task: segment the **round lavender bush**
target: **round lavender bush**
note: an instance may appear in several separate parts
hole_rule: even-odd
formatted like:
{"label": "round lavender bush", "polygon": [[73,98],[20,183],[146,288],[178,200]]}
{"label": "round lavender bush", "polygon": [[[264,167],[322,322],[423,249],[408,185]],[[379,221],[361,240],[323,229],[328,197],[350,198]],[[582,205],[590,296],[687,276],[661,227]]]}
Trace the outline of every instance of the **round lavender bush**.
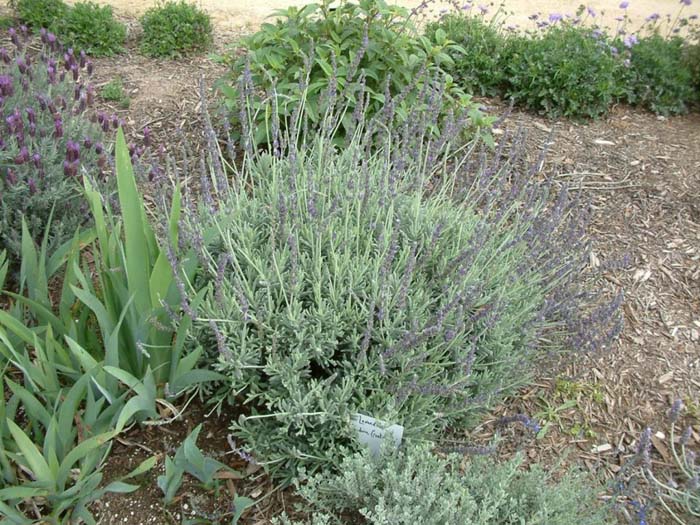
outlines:
{"label": "round lavender bush", "polygon": [[71,237],[87,219],[87,209],[81,195],[83,175],[100,179],[107,164],[104,142],[106,132],[111,129],[111,122],[101,115],[101,122],[93,122],[87,115],[94,98],[94,90],[89,81],[93,67],[86,54],[63,48],[52,33],[42,30],[41,35],[42,50],[37,54],[29,51],[27,45],[30,37],[26,27],[10,30],[12,49],[0,48],[0,106],[2,134],[0,140],[0,250],[6,250],[13,261],[19,257],[23,220],[36,241],[41,241],[46,235],[50,249]]}
{"label": "round lavender bush", "polygon": [[586,263],[585,206],[537,180],[523,167],[522,149],[503,147],[494,152],[460,144],[459,138],[471,123],[468,115],[451,116],[438,140],[426,139],[443,102],[439,93],[424,92],[426,104],[417,104],[409,118],[398,125],[354,115],[356,132],[342,148],[334,145],[334,123],[344,116],[331,114],[316,133],[304,130],[303,111],[296,110],[294,120],[281,126],[272,119],[269,153],[259,154],[249,148],[243,166],[230,185],[217,155],[217,142],[211,138],[213,169],[202,171],[203,200],[181,228],[203,264],[206,284],[191,303],[198,339],[211,353],[215,366],[230,378],[211,399],[234,404],[244,413],[232,423],[233,432],[272,474],[290,482],[301,465],[311,470],[337,464],[357,443],[352,421],[357,413],[404,426],[404,439],[423,439],[451,426],[471,424],[486,406],[526,382],[537,356],[554,349],[585,351],[603,346],[619,331],[618,302],[597,304],[595,296],[582,291],[577,280]]}

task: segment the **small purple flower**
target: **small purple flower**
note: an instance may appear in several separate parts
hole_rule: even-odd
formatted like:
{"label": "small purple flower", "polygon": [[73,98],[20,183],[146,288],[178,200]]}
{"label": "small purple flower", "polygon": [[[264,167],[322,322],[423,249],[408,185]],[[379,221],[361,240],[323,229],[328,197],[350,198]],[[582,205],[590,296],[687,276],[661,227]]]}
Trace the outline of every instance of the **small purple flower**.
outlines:
{"label": "small purple flower", "polygon": [[14,91],[13,78],[8,75],[0,75],[0,95],[4,97],[9,97],[13,95]]}
{"label": "small purple flower", "polygon": [[29,152],[26,146],[22,146],[19,153],[17,155],[14,160],[16,165],[21,165],[29,161],[30,157]]}
{"label": "small purple flower", "polygon": [[624,38],[623,42],[626,48],[632,48],[635,44],[639,43],[636,35],[632,34],[629,35],[628,35]]}
{"label": "small purple flower", "polygon": [[619,6],[620,9],[627,9],[629,6],[629,2],[626,0],[625,0],[621,2]]}
{"label": "small purple flower", "polygon": [[482,4],[481,3],[478,7],[481,13],[482,14],[486,14],[488,11],[488,7]]}
{"label": "small purple flower", "polygon": [[13,169],[9,168],[8,167],[6,178],[8,185],[13,186],[17,183],[17,178],[15,173]]}
{"label": "small purple flower", "polygon": [[28,67],[24,57],[19,56],[21,57],[17,57],[16,62],[16,64],[21,74],[26,74]]}
{"label": "small purple flower", "polygon": [[651,15],[647,16],[645,20],[648,22],[659,20],[660,16],[658,13],[652,13]]}
{"label": "small purple flower", "polygon": [[54,124],[54,136],[55,138],[59,138],[63,137],[64,132],[63,129],[63,123],[61,118],[60,117],[55,119]]}
{"label": "small purple flower", "polygon": [[591,6],[587,7],[587,12],[589,15],[590,16],[594,18],[597,16],[597,13]]}
{"label": "small purple flower", "polygon": [[66,145],[66,160],[72,163],[79,160],[80,156],[80,148],[79,144],[69,139]]}
{"label": "small purple flower", "polygon": [[13,44],[18,47],[20,46],[19,39],[16,30],[13,28],[9,28],[8,33]]}
{"label": "small purple flower", "polygon": [[28,181],[28,186],[30,195],[34,195],[37,191],[37,188],[35,180],[33,178],[29,178]]}
{"label": "small purple flower", "polygon": [[692,4],[692,0],[680,0],[680,3],[685,6],[690,6]]}
{"label": "small purple flower", "polygon": [[563,15],[559,13],[551,13],[549,16],[549,20],[551,23],[555,23],[562,20],[563,19]]}

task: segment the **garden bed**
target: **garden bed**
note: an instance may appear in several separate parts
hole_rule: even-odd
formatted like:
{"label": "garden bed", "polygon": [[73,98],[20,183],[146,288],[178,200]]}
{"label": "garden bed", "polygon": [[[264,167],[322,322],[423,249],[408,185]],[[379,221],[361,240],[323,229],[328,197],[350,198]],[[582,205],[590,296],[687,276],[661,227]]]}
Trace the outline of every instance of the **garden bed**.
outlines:
{"label": "garden bed", "polygon": [[[493,415],[468,436],[472,440],[488,441],[500,416],[523,412],[537,418],[545,427],[539,437],[523,441],[521,433],[506,434],[506,450],[523,449],[531,460],[554,466],[565,455],[565,464],[583,464],[593,473],[611,480],[635,452],[641,431],[648,426],[665,433],[664,416],[674,399],[684,399],[690,414],[687,422],[694,425],[694,440],[698,442],[700,339],[700,114],[667,118],[619,105],[607,117],[591,122],[553,121],[514,109],[496,131],[496,140],[505,140],[507,130],[521,129],[526,132],[528,158],[534,163],[544,148],[548,151],[541,176],[570,184],[593,208],[591,267],[603,267],[601,282],[611,293],[623,289],[625,328],[619,341],[604,354],[583,355],[541,368],[536,383],[494,410]],[[146,126],[153,131],[154,142],[169,148],[184,134],[195,145],[203,141],[198,84],[201,77],[209,87],[226,69],[203,56],[177,60],[150,59],[137,54],[132,45],[123,56],[95,60],[97,88],[119,77],[131,102],[127,110],[98,99],[98,105],[125,118],[127,134],[139,135]],[[166,508],[154,480],[161,470],[145,475],[142,489],[130,495],[109,495],[97,504],[101,524],[173,523],[185,517],[212,517],[222,510],[216,506],[239,494],[256,498],[274,491],[273,483],[250,468],[248,480],[226,479],[221,494],[210,494],[195,486],[184,486],[174,504]],[[219,419],[195,401],[179,422],[133,430],[117,440],[106,468],[107,479],[125,473],[152,454],[172,454],[184,437],[200,422],[205,422],[199,444],[203,451],[239,470],[246,470],[245,462],[231,452],[227,436],[231,413]],[[243,524],[261,524],[280,511],[289,509],[292,491],[276,491],[244,515]],[[673,467],[666,434],[656,434],[653,439],[653,462],[663,470]],[[480,99],[493,115],[506,113],[509,109],[498,100]],[[216,46],[233,41],[239,34],[218,32]],[[648,523],[666,523],[667,516],[655,513]]]}

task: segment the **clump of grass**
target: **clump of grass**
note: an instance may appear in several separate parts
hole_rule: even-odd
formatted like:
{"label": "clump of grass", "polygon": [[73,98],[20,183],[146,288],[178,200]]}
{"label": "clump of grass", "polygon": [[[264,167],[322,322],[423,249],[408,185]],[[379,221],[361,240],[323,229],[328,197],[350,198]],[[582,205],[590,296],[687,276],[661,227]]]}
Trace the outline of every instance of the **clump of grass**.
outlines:
{"label": "clump of grass", "polygon": [[122,79],[120,77],[116,77],[101,88],[99,93],[103,100],[116,103],[119,108],[123,109],[127,109],[130,107],[131,99],[126,93]]}

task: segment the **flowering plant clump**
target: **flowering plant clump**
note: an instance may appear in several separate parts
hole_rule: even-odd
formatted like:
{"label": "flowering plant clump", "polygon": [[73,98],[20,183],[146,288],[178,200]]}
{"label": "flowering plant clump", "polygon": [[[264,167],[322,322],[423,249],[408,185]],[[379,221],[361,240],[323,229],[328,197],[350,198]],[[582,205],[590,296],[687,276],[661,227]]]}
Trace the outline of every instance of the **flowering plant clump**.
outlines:
{"label": "flowering plant clump", "polygon": [[358,112],[353,137],[343,148],[335,148],[333,135],[344,112],[327,114],[315,136],[300,107],[284,126],[275,121],[268,154],[249,153],[232,186],[227,185],[215,138],[210,140],[213,169],[202,174],[203,203],[181,226],[204,266],[205,291],[196,295],[195,335],[203,347],[218,349],[211,357],[229,380],[211,399],[244,404],[245,415],[233,422],[233,432],[274,475],[290,481],[301,465],[314,469],[335,465],[355,443],[351,422],[357,412],[404,425],[407,439],[426,437],[448,426],[467,424],[488,404],[525,381],[533,359],[545,345],[540,335],[556,341],[553,331],[569,337],[562,347],[582,351],[602,346],[619,331],[618,301],[598,307],[586,303],[574,279],[586,264],[586,243],[579,203],[534,180],[524,171],[517,151],[499,150],[491,163],[475,152],[475,144],[451,149],[471,120],[467,114],[453,114],[436,140],[430,132],[444,102],[438,88],[421,93],[425,100],[415,105],[404,121],[368,119]]}
{"label": "flowering plant clump", "polygon": [[14,50],[0,49],[0,125],[3,129],[0,147],[0,250],[6,250],[12,259],[20,253],[23,220],[35,239],[42,239],[47,229],[49,246],[54,247],[71,237],[87,217],[87,207],[81,196],[82,178],[85,174],[99,179],[108,165],[104,143],[106,133],[118,122],[101,115],[99,122],[92,122],[86,113],[94,100],[94,90],[89,81],[93,66],[86,56],[71,49],[64,50],[51,32],[41,32],[42,51],[37,55],[27,51],[26,44],[29,37],[27,27],[9,30]]}

